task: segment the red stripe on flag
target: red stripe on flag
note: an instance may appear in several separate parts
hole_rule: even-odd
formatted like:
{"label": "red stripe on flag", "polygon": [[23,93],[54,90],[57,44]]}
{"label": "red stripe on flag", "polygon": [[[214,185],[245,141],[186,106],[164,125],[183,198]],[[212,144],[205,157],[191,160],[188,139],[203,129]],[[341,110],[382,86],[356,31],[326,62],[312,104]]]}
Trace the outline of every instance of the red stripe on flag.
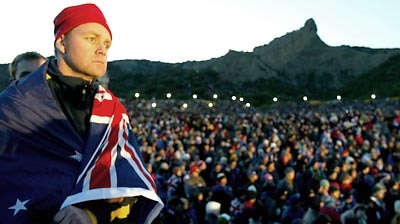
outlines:
{"label": "red stripe on flag", "polygon": [[118,131],[119,133],[118,121],[122,118],[118,117],[114,117],[109,138],[109,141],[105,149],[101,154],[96,162],[91,174],[90,185],[90,189],[103,188],[107,188],[111,186],[110,168],[112,164],[111,163],[112,150],[118,142]]}
{"label": "red stripe on flag", "polygon": [[131,157],[137,165],[138,164],[140,165],[136,166],[139,168],[139,172],[143,174],[143,175],[146,179],[151,185],[154,191],[157,191],[157,189],[153,180],[148,174],[148,171],[145,171],[141,165],[140,167],[141,161],[134,155],[133,150],[135,150],[129,147],[129,146],[125,144],[124,146],[124,150],[129,153]]}

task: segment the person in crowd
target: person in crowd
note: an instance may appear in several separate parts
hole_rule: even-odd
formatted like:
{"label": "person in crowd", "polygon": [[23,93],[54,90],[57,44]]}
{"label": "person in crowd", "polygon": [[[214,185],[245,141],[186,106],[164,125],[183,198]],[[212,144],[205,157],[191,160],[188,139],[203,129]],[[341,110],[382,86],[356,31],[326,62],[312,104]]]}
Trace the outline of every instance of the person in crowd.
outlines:
{"label": "person in crowd", "polygon": [[234,218],[234,223],[236,224],[244,223],[248,223],[250,219],[256,222],[260,221],[262,216],[263,210],[263,206],[261,201],[259,200],[257,190],[254,185],[250,185],[246,190],[245,197],[245,199],[243,203],[242,211],[238,213],[237,214]]}
{"label": "person in crowd", "polygon": [[112,92],[98,84],[97,79],[105,74],[107,69],[107,55],[112,43],[112,32],[102,12],[96,4],[82,4],[64,8],[54,19],[54,40],[55,58],[47,61],[20,82],[12,82],[0,95],[0,177],[2,181],[0,188],[0,203],[1,219],[3,223],[118,223],[122,222],[139,223],[151,223],[161,211],[163,204],[157,194],[155,184],[145,166],[137,141],[130,124],[129,115],[124,106]]}
{"label": "person in crowd", "polygon": [[40,54],[40,53],[33,51],[28,51],[17,55],[9,65],[9,69],[10,81],[17,80],[18,80],[23,77],[35,70],[40,66],[46,62],[47,58]]}
{"label": "person in crowd", "polygon": [[212,168],[210,171],[210,172],[202,176],[208,176],[206,180],[206,178],[203,177],[203,178],[205,181],[207,180],[207,185],[211,186],[215,184],[217,180],[217,175],[222,172],[224,172],[223,168],[221,163],[216,163]]}
{"label": "person in crowd", "polygon": [[165,204],[167,200],[168,188],[168,181],[170,172],[169,171],[170,168],[167,162],[161,162],[159,166],[157,171],[155,174],[155,181],[157,188],[158,195]]}
{"label": "person in crowd", "polygon": [[205,208],[208,201],[205,197],[204,199],[204,195],[201,191],[197,190],[195,191],[194,191],[189,199],[189,215],[192,223],[195,224],[204,224],[205,222]]}
{"label": "person in crowd", "polygon": [[340,219],[342,224],[367,224],[366,206],[363,204],[359,204],[354,207],[353,208],[346,211],[341,214]]}
{"label": "person in crowd", "polygon": [[317,193],[308,199],[310,200],[308,208],[304,215],[302,219],[303,223],[314,223],[314,222],[318,217],[319,213],[320,215],[320,210],[323,205],[323,201],[322,203],[321,198]]}
{"label": "person in crowd", "polygon": [[361,162],[359,166],[359,171],[355,180],[354,187],[355,188],[357,193],[356,196],[356,200],[358,203],[362,203],[366,204],[367,203],[370,196],[371,196],[371,192],[373,187],[376,183],[375,179],[373,177],[370,173],[370,164],[364,163],[366,162]]}
{"label": "person in crowd", "polygon": [[[234,194],[238,193],[238,189],[241,187],[240,184],[242,181],[243,180],[239,179],[243,177],[243,171],[239,165],[238,167],[238,162],[236,158],[231,158],[229,161],[229,165],[225,171],[226,175],[228,179],[228,184],[232,187]],[[232,154],[235,155],[237,154]]]}
{"label": "person in crowd", "polygon": [[263,196],[265,197],[261,199],[263,207],[262,212],[263,210],[261,217],[263,223],[265,223],[272,224],[276,222],[280,222],[280,219],[285,208],[287,206],[289,197],[288,196],[288,191],[283,189],[277,189],[271,193]]}
{"label": "person in crowd", "polygon": [[388,217],[387,216],[387,212],[384,200],[387,190],[385,186],[381,184],[377,184],[373,187],[371,195],[368,201],[366,215],[367,213],[367,223],[370,224],[380,224],[387,223],[389,222],[385,222]]}
{"label": "person in crowd", "polygon": [[247,181],[244,185],[244,186],[247,190],[250,187],[254,187],[252,188],[256,189],[257,194],[260,194],[261,187],[260,186],[259,175],[256,170],[250,170],[247,175]]}
{"label": "person in crowd", "polygon": [[400,200],[396,200],[394,203],[394,214],[391,216],[388,217],[392,217],[390,221],[390,224],[400,224]]}
{"label": "person in crowd", "polygon": [[294,183],[296,172],[293,167],[290,167],[290,166],[286,168],[284,172],[284,178],[281,179],[278,183],[277,187],[278,191],[287,191],[288,198],[290,198],[290,196],[296,193],[299,193],[298,188],[295,182]]}
{"label": "person in crowd", "polygon": [[[306,185],[308,189],[312,189],[316,192],[318,191],[318,187],[322,179],[327,179],[325,175],[324,170],[322,166],[323,163],[318,161],[316,158],[312,158],[307,165],[307,168],[304,176],[306,180]],[[322,144],[320,148],[319,153],[322,154],[326,151],[326,146]]]}
{"label": "person in crowd", "polygon": [[183,197],[187,197],[186,196],[184,189],[184,183],[183,176],[184,172],[180,166],[176,166],[172,168],[172,175],[168,178],[167,183],[167,200],[173,196]]}
{"label": "person in crowd", "polygon": [[285,207],[282,213],[280,220],[282,224],[291,224],[293,220],[300,219],[302,219],[305,213],[305,212],[302,206],[301,195],[298,193],[296,193],[291,196],[288,201],[289,201],[289,205]]}
{"label": "person in crowd", "polygon": [[219,221],[218,221],[221,214],[220,211],[221,205],[219,202],[213,201],[208,201],[205,208],[206,213],[205,219],[207,224],[219,224]]}
{"label": "person in crowd", "polygon": [[331,218],[326,214],[321,213],[319,214],[318,215],[315,221],[311,223],[314,224],[331,224]]}
{"label": "person in crowd", "polygon": [[160,222],[165,223],[173,223],[178,224],[189,223],[190,217],[186,209],[185,208],[185,199],[174,196],[166,203],[166,205],[165,212],[163,218]]}
{"label": "person in crowd", "polygon": [[184,182],[184,188],[186,196],[186,198],[188,198],[192,197],[193,193],[199,191],[206,195],[208,194],[208,186],[207,186],[205,181],[204,180],[200,175],[201,170],[196,163],[190,165],[190,170],[189,177]]}
{"label": "person in crowd", "polygon": [[233,217],[237,216],[241,213],[242,213],[245,200],[246,200],[246,189],[242,188],[241,187],[235,195],[234,193],[235,197],[232,201],[231,199],[230,209],[230,213],[229,214]]}
{"label": "person in crowd", "polygon": [[320,186],[318,192],[321,196],[323,201],[326,197],[327,198],[331,197],[329,193],[330,186],[330,182],[328,180],[324,179],[323,178],[320,182]]}
{"label": "person in crowd", "polygon": [[340,190],[339,186],[335,185],[331,185],[329,189],[329,194],[325,196],[322,197],[323,206],[320,210],[320,213],[326,214],[330,217],[331,221],[332,224],[340,224],[340,211],[339,213],[341,201],[340,200]]}
{"label": "person in crowd", "polygon": [[230,205],[231,205],[231,201],[233,198],[233,192],[232,188],[228,183],[226,175],[222,172],[217,175],[217,183],[211,187],[210,194],[210,200],[216,201],[221,203],[221,210],[220,208],[221,213],[229,213]]}

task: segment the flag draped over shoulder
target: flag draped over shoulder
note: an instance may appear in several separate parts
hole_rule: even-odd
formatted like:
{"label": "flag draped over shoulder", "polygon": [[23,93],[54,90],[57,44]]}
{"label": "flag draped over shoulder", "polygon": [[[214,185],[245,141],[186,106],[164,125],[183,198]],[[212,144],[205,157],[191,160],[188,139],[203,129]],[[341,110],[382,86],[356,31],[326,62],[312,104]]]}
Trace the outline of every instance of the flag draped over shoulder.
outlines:
{"label": "flag draped over shoulder", "polygon": [[0,94],[0,223],[51,223],[54,215],[60,208],[77,203],[92,200],[121,197],[141,196],[139,211],[134,211],[135,221],[139,223],[150,223],[159,213],[163,206],[161,199],[157,195],[155,185],[144,165],[137,143],[130,126],[128,116],[125,109],[116,97],[109,91],[101,87],[95,97],[89,131],[89,140],[85,142],[77,133],[60,109],[52,95],[45,78],[45,74],[47,66],[43,65],[40,69],[20,81],[12,83],[9,87]]}
{"label": "flag draped over shoulder", "polygon": [[83,166],[72,195],[68,196],[62,207],[84,201],[107,198],[111,198],[131,196],[143,196],[148,199],[146,205],[142,204],[142,206],[153,208],[144,217],[142,212],[136,215],[141,216],[135,219],[141,223],[150,223],[158,214],[163,206],[161,200],[156,193],[156,187],[154,182],[144,165],[136,140],[130,128],[129,119],[125,109],[113,94],[100,86],[100,91],[96,94],[91,118],[90,122],[92,131],[106,129],[100,133],[93,131],[91,134],[100,136],[93,136],[93,139],[101,138],[100,144],[89,140],[87,150],[91,153],[85,153],[83,157]]}

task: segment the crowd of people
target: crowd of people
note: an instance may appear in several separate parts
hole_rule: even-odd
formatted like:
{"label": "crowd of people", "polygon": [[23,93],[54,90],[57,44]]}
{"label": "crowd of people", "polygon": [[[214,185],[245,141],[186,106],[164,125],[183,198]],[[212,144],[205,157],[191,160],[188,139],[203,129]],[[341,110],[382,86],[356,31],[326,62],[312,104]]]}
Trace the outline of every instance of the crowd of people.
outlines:
{"label": "crowd of people", "polygon": [[157,107],[151,107],[153,101],[136,99],[125,101],[145,162],[157,185],[158,193],[165,205],[155,223],[280,223],[284,224],[297,223],[345,223],[400,223],[399,171],[400,147],[400,118],[399,101],[391,99],[364,102],[358,101],[338,101],[315,105],[304,102],[300,103],[276,103],[264,112],[244,107],[238,102],[218,102],[214,108],[209,108],[205,102],[194,101],[186,108],[181,108],[181,101],[167,100],[157,102]]}

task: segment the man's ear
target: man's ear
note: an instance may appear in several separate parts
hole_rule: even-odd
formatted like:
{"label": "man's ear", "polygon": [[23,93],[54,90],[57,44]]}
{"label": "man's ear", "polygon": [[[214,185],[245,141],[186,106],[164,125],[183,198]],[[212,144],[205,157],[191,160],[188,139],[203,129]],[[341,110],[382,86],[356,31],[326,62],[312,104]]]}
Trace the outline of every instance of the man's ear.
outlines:
{"label": "man's ear", "polygon": [[65,41],[65,35],[63,35],[57,39],[55,43],[55,46],[59,52],[64,54],[65,52],[66,54]]}

